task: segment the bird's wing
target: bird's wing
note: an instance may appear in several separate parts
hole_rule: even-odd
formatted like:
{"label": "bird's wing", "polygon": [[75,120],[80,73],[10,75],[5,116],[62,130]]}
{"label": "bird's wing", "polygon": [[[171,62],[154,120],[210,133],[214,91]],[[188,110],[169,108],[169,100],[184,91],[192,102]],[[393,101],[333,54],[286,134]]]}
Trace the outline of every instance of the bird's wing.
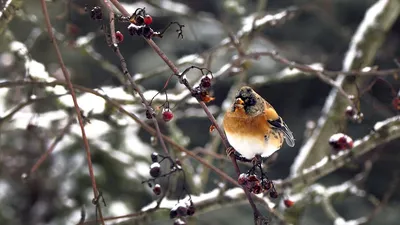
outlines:
{"label": "bird's wing", "polygon": [[281,117],[277,118],[279,119],[273,120],[267,120],[267,121],[272,127],[272,128],[277,130],[283,133],[284,135],[285,140],[288,146],[293,147],[294,147],[295,143],[295,140],[293,134]]}
{"label": "bird's wing", "polygon": [[284,135],[285,140],[288,146],[293,147],[295,144],[295,140],[293,134],[286,124],[282,119],[277,113],[275,109],[266,101],[265,102],[265,109],[264,114],[265,118],[270,125],[271,125],[272,129],[275,129],[283,133]]}

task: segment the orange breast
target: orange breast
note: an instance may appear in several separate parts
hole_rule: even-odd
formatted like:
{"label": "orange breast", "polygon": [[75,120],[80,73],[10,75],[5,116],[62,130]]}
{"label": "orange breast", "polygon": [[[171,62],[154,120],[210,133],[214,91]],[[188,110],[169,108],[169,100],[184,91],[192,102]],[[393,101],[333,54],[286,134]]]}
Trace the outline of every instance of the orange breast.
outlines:
{"label": "orange breast", "polygon": [[235,134],[237,133],[246,136],[259,136],[264,138],[264,135],[268,133],[269,129],[269,124],[265,121],[265,117],[262,114],[254,117],[250,117],[246,116],[244,110],[238,110],[235,112],[226,112],[223,123],[225,131],[231,133]]}
{"label": "orange breast", "polygon": [[[271,129],[269,124],[266,119],[265,115],[262,114],[254,117],[249,117],[245,114],[244,110],[237,110],[234,112],[228,112],[226,113],[223,121],[223,125],[226,133],[234,136],[239,135],[243,138],[249,137],[254,138],[265,144],[264,145],[267,149],[268,145],[272,145],[279,149],[282,145],[283,141],[283,137],[282,133],[276,131]],[[268,142],[265,141],[265,135],[269,136],[268,137]],[[248,147],[251,148],[251,146]]]}

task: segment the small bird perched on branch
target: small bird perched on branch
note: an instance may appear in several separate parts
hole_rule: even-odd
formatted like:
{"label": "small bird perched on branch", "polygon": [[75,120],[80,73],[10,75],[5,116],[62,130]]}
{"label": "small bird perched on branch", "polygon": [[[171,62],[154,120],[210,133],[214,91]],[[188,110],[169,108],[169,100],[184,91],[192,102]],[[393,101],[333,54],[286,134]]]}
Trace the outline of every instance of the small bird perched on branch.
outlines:
{"label": "small bird perched on branch", "polygon": [[[281,148],[284,140],[292,148],[295,144],[295,140],[293,134],[285,123],[272,106],[251,88],[247,86],[243,86],[239,91],[235,97],[235,100],[230,110],[226,112],[223,122],[223,126],[228,140],[230,144],[242,157],[238,158],[246,161],[250,161],[258,157],[268,157]],[[227,153],[230,154],[234,153],[233,149],[229,149]]]}

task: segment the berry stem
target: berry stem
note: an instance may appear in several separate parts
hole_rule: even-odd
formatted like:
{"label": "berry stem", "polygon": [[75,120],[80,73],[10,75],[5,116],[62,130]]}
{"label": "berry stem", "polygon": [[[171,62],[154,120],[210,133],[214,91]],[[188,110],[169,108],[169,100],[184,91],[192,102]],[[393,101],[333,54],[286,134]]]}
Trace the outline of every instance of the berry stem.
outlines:
{"label": "berry stem", "polygon": [[[132,77],[127,68],[127,66],[126,61],[124,57],[121,53],[119,47],[114,43],[116,43],[115,34],[114,19],[111,19],[111,17],[114,18],[114,14],[111,5],[109,1],[105,0],[108,9],[110,13],[110,29],[112,36],[112,47],[114,47],[114,50],[116,54],[120,60],[121,67],[123,71],[123,73],[133,89],[134,90],[138,93],[147,111],[152,115],[154,114],[152,108],[149,103],[145,98],[138,86],[132,78]],[[157,137],[160,143],[162,148],[166,154],[169,154],[169,152],[163,138],[162,139],[162,134],[158,123],[156,118],[153,115],[152,118],[156,131]],[[124,16],[129,16],[125,9],[125,12],[123,12]],[[112,0],[111,1],[115,6],[115,1],[119,5],[118,1]],[[134,93],[131,94],[134,96]],[[121,8],[123,8],[122,5]]]}

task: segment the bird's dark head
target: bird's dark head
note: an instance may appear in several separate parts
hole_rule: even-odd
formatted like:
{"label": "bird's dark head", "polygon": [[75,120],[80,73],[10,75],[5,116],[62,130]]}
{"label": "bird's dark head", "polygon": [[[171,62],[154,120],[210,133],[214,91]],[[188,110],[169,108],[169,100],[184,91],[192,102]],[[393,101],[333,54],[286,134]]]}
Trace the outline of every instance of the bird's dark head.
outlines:
{"label": "bird's dark head", "polygon": [[236,109],[241,109],[243,108],[248,115],[253,116],[260,114],[264,109],[264,101],[261,96],[256,93],[251,87],[245,86],[241,88],[240,89],[235,97],[235,101],[233,107],[233,111]]}

